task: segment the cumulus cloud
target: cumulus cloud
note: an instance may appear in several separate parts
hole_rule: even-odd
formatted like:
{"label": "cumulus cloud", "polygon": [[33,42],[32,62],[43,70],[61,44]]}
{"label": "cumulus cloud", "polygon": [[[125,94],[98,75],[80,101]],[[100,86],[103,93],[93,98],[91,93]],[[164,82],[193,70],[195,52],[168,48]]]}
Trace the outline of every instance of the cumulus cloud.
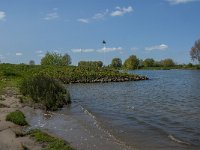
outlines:
{"label": "cumulus cloud", "polygon": [[103,20],[105,18],[109,11],[107,8],[104,12],[97,13],[91,17],[87,18],[80,18],[76,20],[79,22],[84,23],[88,23],[93,22],[99,20]]}
{"label": "cumulus cloud", "polygon": [[18,56],[22,56],[24,54],[19,52],[18,52],[14,55]]}
{"label": "cumulus cloud", "polygon": [[0,21],[6,20],[5,19],[6,15],[4,11],[0,11]]}
{"label": "cumulus cloud", "polygon": [[102,53],[112,52],[119,51],[123,51],[123,48],[121,47],[113,47],[111,48],[105,47],[96,51]]}
{"label": "cumulus cloud", "polygon": [[84,49],[78,48],[80,49],[71,49],[72,52],[77,53],[88,53],[96,51],[93,49]]}
{"label": "cumulus cloud", "polygon": [[167,0],[170,4],[175,5],[179,4],[183,4],[196,1],[198,0]]}
{"label": "cumulus cloud", "polygon": [[115,11],[111,12],[111,14],[109,14],[113,17],[120,16],[126,15],[125,14],[133,12],[133,10],[132,6],[128,6],[127,8],[125,7],[120,8],[122,7],[116,7]]}
{"label": "cumulus cloud", "polygon": [[153,46],[149,47],[146,47],[145,50],[148,51],[160,50],[164,50],[168,48],[168,45],[162,44]]}

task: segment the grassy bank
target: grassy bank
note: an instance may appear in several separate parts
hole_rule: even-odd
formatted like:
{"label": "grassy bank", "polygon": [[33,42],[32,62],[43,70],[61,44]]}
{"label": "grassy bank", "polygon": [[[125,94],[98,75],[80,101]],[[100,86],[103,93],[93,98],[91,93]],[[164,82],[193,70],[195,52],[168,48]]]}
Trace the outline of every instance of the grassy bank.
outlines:
{"label": "grassy bank", "polygon": [[111,81],[115,81],[115,79],[123,78],[127,78],[130,80],[138,79],[141,77],[137,75],[132,75],[125,73],[121,73],[117,71],[111,70],[113,69],[99,68],[90,68],[80,67],[70,66],[66,67],[60,66],[53,66],[29,65],[25,65],[5,64],[0,64],[0,79],[1,83],[0,86],[1,88],[6,85],[17,86],[20,80],[23,78],[31,76],[34,74],[40,74],[48,76],[55,79],[59,79],[62,83],[66,84],[71,83],[82,83],[95,82],[108,81],[108,79],[111,79]]}
{"label": "grassy bank", "polygon": [[56,110],[64,105],[71,103],[69,94],[63,84],[76,83],[88,83],[117,82],[132,81],[145,80],[149,78],[137,75],[132,75],[127,73],[123,73],[112,69],[107,68],[95,67],[91,67],[59,66],[46,66],[40,65],[8,64],[0,64],[0,92],[3,93],[4,87],[15,87],[25,96],[31,98],[34,103],[40,103],[45,110]]}

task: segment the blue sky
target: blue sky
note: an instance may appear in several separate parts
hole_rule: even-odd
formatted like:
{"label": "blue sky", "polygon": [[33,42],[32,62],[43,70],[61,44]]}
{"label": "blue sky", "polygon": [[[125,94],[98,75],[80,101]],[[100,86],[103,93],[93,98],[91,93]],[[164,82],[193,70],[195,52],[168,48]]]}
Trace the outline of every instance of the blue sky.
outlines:
{"label": "blue sky", "polygon": [[[72,63],[76,65],[81,60],[105,60],[105,64],[109,64],[114,57],[119,57],[123,61],[129,56],[133,54],[141,59],[152,58],[159,60],[167,58],[171,58],[178,63],[187,63],[191,62],[189,51],[195,41],[200,38],[200,34],[199,29],[200,25],[200,21],[199,17],[200,13],[200,0],[8,0],[0,0],[0,58],[1,62],[12,63],[28,63],[31,59],[38,63],[47,51],[62,53],[68,53],[72,59]],[[106,47],[103,47],[102,40],[107,42]]]}

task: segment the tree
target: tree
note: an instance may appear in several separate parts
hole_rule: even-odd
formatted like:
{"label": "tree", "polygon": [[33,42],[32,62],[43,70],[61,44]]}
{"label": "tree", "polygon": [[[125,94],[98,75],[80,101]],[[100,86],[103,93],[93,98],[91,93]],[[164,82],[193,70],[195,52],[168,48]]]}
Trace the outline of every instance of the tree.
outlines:
{"label": "tree", "polygon": [[154,65],[154,61],[155,63],[154,59],[150,58],[148,58],[143,61],[145,62],[143,62],[145,67],[153,67]]}
{"label": "tree", "polygon": [[70,65],[71,63],[71,59],[70,55],[69,55],[66,53],[65,53],[62,59],[62,64]]}
{"label": "tree", "polygon": [[190,55],[193,61],[196,60],[200,63],[200,39],[196,41],[195,42],[195,43],[193,47],[192,47],[190,51]]}
{"label": "tree", "polygon": [[29,65],[35,65],[35,61],[34,60],[30,60],[29,63]]}
{"label": "tree", "polygon": [[53,53],[47,52],[43,58],[41,60],[41,65],[46,65],[61,66],[67,66],[71,64],[71,58],[68,54],[62,55],[57,53]]}
{"label": "tree", "polygon": [[128,59],[125,60],[124,65],[125,68],[131,70],[137,69],[139,64],[139,60],[135,55],[131,55]]}
{"label": "tree", "polygon": [[164,67],[173,67],[175,64],[173,60],[169,58],[168,58],[166,59],[165,59],[161,61],[161,65]]}
{"label": "tree", "polygon": [[122,67],[122,60],[119,58],[113,58],[111,64],[112,67],[117,68],[118,68]]}

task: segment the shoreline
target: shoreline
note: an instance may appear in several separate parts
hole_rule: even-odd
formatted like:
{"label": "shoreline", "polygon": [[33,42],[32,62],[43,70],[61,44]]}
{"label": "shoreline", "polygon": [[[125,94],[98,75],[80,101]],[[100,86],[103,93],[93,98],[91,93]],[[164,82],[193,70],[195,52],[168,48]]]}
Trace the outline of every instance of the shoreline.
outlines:
{"label": "shoreline", "polygon": [[[94,121],[91,117],[87,115],[87,112],[80,108],[80,111],[86,112],[78,119],[72,114],[68,113],[68,108],[65,108],[60,111],[46,113],[40,109],[35,109],[20,103],[19,94],[12,89],[5,89],[5,94],[1,95],[3,100],[0,101],[0,103],[4,105],[9,107],[0,108],[0,139],[1,137],[0,143],[2,150],[7,149],[14,149],[21,150],[25,147],[32,150],[40,150],[44,148],[41,142],[36,142],[36,140],[32,138],[28,135],[21,137],[17,137],[16,134],[22,132],[32,129],[39,129],[43,132],[49,134],[49,135],[63,140],[68,143],[73,148],[77,150],[102,150],[102,146],[104,150],[109,150],[114,148],[116,150],[132,150],[134,149],[125,145],[119,141],[113,136],[99,126],[98,122]],[[26,127],[22,127],[11,122],[5,120],[7,114],[14,111],[19,110],[23,112],[29,125],[31,126]],[[65,126],[64,130],[60,130],[59,128],[63,127]],[[36,120],[33,119],[36,118]],[[46,123],[43,122],[46,121]]]}
{"label": "shoreline", "polygon": [[[43,131],[47,131],[51,135],[55,135],[69,142],[71,146],[77,150],[102,150],[102,146],[104,150],[116,149],[114,150],[135,150],[135,148],[132,148],[126,145],[102,127],[100,123],[93,117],[89,115],[87,111],[83,108],[79,106],[74,106],[76,107],[75,110],[69,110],[74,108],[66,108],[66,107],[59,111],[53,112],[48,112],[46,115],[43,110],[26,107],[21,111],[25,112],[27,120],[30,124],[30,129],[38,128]],[[75,111],[76,113],[73,112]]]}
{"label": "shoreline", "polygon": [[1,107],[0,110],[0,141],[1,149],[4,150],[9,150],[13,149],[18,150],[22,150],[26,148],[33,150],[40,150],[43,148],[41,143],[37,142],[32,138],[28,137],[30,136],[17,137],[18,132],[19,133],[23,133],[26,127],[20,126],[13,123],[9,121],[6,121],[6,117],[9,113],[17,110],[21,110],[23,106],[22,105],[19,100],[17,92],[10,88],[6,88],[5,91],[5,93],[1,95],[1,99],[0,103],[4,105],[4,107]]}
{"label": "shoreline", "polygon": [[[19,110],[23,112],[25,116],[24,107],[26,107],[30,110],[32,108],[28,106],[24,106],[21,102],[20,104],[20,100],[19,96],[22,96],[16,92],[16,89],[10,88],[4,88],[4,93],[0,95],[1,96],[0,103],[0,145],[0,149],[3,150],[40,150],[46,148],[47,148],[48,144],[47,142],[37,141],[37,139],[36,138],[31,136],[28,132],[29,125],[27,126],[21,126],[13,123],[9,121],[6,121],[6,116],[10,113]],[[41,133],[56,139],[63,140],[63,139],[54,134],[50,133],[47,131],[42,131]],[[68,141],[64,141],[66,142],[68,147]]]}

